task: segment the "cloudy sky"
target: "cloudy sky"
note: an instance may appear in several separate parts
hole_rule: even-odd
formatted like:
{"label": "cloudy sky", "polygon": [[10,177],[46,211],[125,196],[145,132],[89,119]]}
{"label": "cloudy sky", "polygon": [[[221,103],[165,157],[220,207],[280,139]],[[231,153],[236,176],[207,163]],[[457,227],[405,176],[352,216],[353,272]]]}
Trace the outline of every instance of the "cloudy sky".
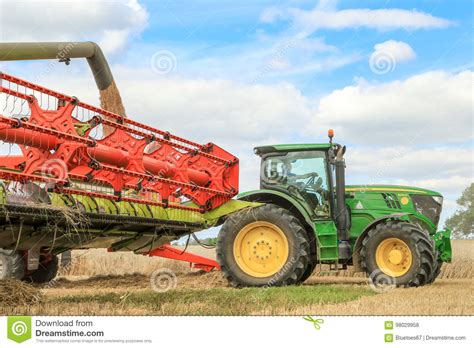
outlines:
{"label": "cloudy sky", "polygon": [[[472,6],[470,1],[425,0],[415,1],[258,1],[251,0],[229,1],[143,1],[133,0],[101,1],[0,1],[0,41],[21,41],[94,40],[101,45],[109,60],[130,117],[200,142],[213,141],[241,157],[241,191],[258,187],[259,162],[252,152],[253,146],[271,143],[326,142],[327,128],[335,128],[336,141],[348,145],[347,164],[348,183],[375,183],[406,184],[438,190],[446,197],[443,219],[456,209],[455,200],[473,180],[473,99]],[[42,61],[1,64],[2,70],[98,104],[98,97],[92,77],[84,61],[75,61],[69,66]]]}

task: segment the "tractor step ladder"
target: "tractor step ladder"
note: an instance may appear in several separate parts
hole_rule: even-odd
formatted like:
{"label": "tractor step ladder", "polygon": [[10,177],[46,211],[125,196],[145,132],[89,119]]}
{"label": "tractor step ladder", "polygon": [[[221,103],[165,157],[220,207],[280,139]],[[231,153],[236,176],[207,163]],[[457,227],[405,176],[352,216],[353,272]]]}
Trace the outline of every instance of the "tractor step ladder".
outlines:
{"label": "tractor step ladder", "polygon": [[318,247],[318,252],[320,261],[333,261],[337,262],[339,258],[339,247],[337,233],[337,229],[335,226],[333,221],[329,221],[326,223],[318,223],[316,227],[317,231]]}

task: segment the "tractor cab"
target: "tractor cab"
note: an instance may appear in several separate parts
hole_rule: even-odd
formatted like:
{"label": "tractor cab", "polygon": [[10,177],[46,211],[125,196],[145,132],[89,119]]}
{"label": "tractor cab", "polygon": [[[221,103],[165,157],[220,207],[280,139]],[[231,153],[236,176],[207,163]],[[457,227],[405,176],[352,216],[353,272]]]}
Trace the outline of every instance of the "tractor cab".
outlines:
{"label": "tractor cab", "polygon": [[276,190],[288,195],[299,202],[309,213],[312,221],[334,221],[337,232],[337,246],[339,257],[343,259],[348,259],[352,256],[349,241],[349,231],[351,218],[345,203],[345,162],[343,157],[347,147],[332,143],[334,132],[331,128],[328,133],[330,143],[317,144],[264,146],[255,148],[255,153],[262,158],[260,189],[266,190]]}
{"label": "tractor cab", "polygon": [[281,145],[257,147],[255,151],[262,158],[261,169],[261,179],[260,183],[261,189],[275,190],[289,195],[307,207],[313,215],[315,219],[330,219],[332,210],[334,206],[332,190],[333,184],[332,172],[329,159],[330,155],[331,144],[312,144],[296,145]]}
{"label": "tractor cab", "polygon": [[338,231],[339,248],[343,255],[350,257],[348,242],[349,238],[350,216],[346,207],[345,196],[345,161],[343,157],[347,147],[331,142],[335,133],[331,128],[328,132],[329,143],[311,144],[293,144],[256,147],[254,152],[262,158],[261,167],[261,189],[279,191],[290,196],[304,206],[309,213],[312,221],[325,220],[334,220]]}

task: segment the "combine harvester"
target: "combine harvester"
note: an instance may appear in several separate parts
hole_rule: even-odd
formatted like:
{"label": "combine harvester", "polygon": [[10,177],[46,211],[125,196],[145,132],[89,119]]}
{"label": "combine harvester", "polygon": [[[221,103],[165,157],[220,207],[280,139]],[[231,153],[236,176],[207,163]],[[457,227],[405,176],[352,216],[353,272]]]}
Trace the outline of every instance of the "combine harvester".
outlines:
{"label": "combine harvester", "polygon": [[[11,146],[4,147],[0,163],[0,222],[2,230],[0,236],[1,258],[3,277],[27,278],[40,283],[54,278],[58,267],[57,254],[72,248],[107,248],[111,251],[128,250],[147,255],[169,257],[191,262],[195,267],[211,270],[219,265],[214,261],[172,248],[168,243],[190,233],[214,226],[226,215],[252,204],[230,200],[238,191],[238,159],[213,143],[202,145],[82,102],[78,99],[3,73],[1,73],[1,91],[0,140],[6,143],[19,145],[22,155],[5,155],[11,151]],[[4,44],[0,47],[4,60],[56,58],[63,52],[68,57],[63,60],[78,57],[87,57],[103,99],[108,90],[117,94],[111,72],[99,47],[92,43],[24,44]]]}
{"label": "combine harvester", "polygon": [[[87,58],[100,92],[103,106],[112,93],[119,105],[104,105],[109,111],[86,104],[78,99],[40,86],[5,73],[1,74],[0,140],[6,143],[0,161],[0,278],[14,278],[46,283],[55,277],[58,269],[58,255],[71,249],[106,248],[110,251],[132,251],[139,254],[166,257],[190,262],[191,266],[205,270],[220,269],[233,286],[275,286],[301,283],[309,277],[318,263],[330,264],[333,270],[344,269],[349,265],[368,273],[374,282],[392,281],[399,286],[418,286],[432,282],[440,272],[441,263],[451,260],[450,231],[436,231],[443,199],[439,193],[418,188],[390,186],[345,186],[344,147],[331,142],[320,144],[264,146],[256,148],[256,154],[262,157],[261,189],[239,195],[239,200],[231,199],[238,194],[239,163],[237,158],[213,143],[202,145],[127,118],[108,65],[99,47],[93,43],[24,43],[20,44],[0,44],[0,60],[57,59],[68,64],[71,58]],[[219,234],[216,261],[175,249],[168,243],[197,231],[224,224]],[[22,154],[11,154],[11,144],[16,144]]]}

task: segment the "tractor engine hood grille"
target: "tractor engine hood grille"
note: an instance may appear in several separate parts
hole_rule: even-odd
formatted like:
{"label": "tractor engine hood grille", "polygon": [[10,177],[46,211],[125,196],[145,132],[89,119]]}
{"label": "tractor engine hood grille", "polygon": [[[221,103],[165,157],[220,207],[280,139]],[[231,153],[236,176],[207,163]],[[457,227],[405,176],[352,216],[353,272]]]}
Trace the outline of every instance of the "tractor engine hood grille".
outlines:
{"label": "tractor engine hood grille", "polygon": [[413,194],[415,195],[410,195],[414,205],[415,209],[421,214],[428,218],[436,225],[438,224],[442,208],[442,201],[441,203],[435,200],[434,196],[424,195],[417,195]]}
{"label": "tractor engine hood grille", "polygon": [[401,209],[401,207],[400,203],[396,194],[392,193],[383,193],[381,194],[388,208],[395,209]]}

